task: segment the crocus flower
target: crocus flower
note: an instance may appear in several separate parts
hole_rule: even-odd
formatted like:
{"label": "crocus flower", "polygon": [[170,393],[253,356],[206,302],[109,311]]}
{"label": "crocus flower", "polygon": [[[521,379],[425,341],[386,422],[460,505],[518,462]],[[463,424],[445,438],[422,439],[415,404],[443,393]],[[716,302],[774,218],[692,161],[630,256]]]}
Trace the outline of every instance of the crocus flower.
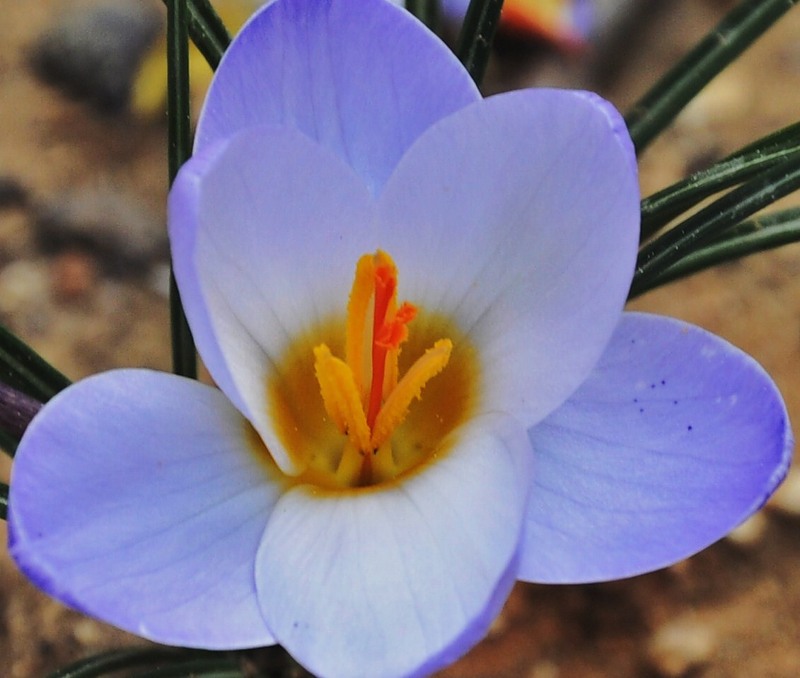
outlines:
{"label": "crocus flower", "polygon": [[531,90],[484,98],[446,47],[406,12],[382,0],[277,0],[250,19],[223,59],[202,112],[193,158],[183,167],[169,199],[170,234],[176,277],[200,354],[219,388],[148,370],[115,370],[76,383],[47,403],[28,427],[14,462],[9,517],[11,554],[38,586],[75,608],[158,642],[205,648],[243,648],[279,642],[316,675],[349,677],[425,675],[456,659],[482,637],[516,581],[583,582],[623,577],[665,566],[714,542],[762,505],[787,471],[791,443],[784,406],[771,380],[751,358],[703,330],[667,318],[622,312],[637,250],[639,209],[635,158],[623,122],[610,104],[587,92]]}
{"label": "crocus flower", "polygon": [[[533,34],[566,46],[577,46],[583,43],[591,31],[595,11],[592,0],[505,0],[501,16],[501,26],[523,33]],[[471,0],[441,0],[442,12],[450,21],[461,21],[465,15]]]}

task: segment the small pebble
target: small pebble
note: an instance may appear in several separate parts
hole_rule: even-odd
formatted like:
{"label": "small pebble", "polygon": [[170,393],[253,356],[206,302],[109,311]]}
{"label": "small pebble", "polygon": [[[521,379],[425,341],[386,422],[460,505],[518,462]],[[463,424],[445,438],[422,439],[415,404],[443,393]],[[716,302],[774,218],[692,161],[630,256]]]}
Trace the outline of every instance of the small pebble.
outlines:
{"label": "small pebble", "polygon": [[35,312],[48,302],[50,295],[47,266],[42,260],[19,260],[5,265],[0,272],[0,314],[5,314],[9,316],[21,316],[29,312]]}
{"label": "small pebble", "polygon": [[30,51],[29,60],[34,73],[43,81],[58,88],[72,97],[88,101],[102,111],[117,112],[128,104],[133,79],[146,51],[154,42],[162,30],[163,16],[148,3],[125,0],[107,0],[101,4],[78,8],[62,13],[56,23],[35,42]]}
{"label": "small pebble", "polygon": [[30,234],[32,221],[27,210],[16,209],[5,211],[0,211],[0,261],[4,265],[8,262],[29,258],[34,255],[34,249]]}
{"label": "small pebble", "polygon": [[100,625],[95,621],[91,619],[78,619],[72,627],[72,633],[76,640],[83,646],[91,646],[99,644],[103,637]]}
{"label": "small pebble", "polygon": [[800,516],[800,471],[795,470],[791,470],[782,484],[774,494],[767,506],[772,509],[788,515],[794,517]]}
{"label": "small pebble", "polygon": [[77,299],[87,294],[94,286],[97,280],[97,267],[91,256],[84,252],[77,250],[68,250],[55,257],[52,263],[51,271],[54,296],[58,299],[68,301]]}
{"label": "small pebble", "polygon": [[758,512],[746,520],[727,535],[727,539],[738,546],[747,548],[752,547],[761,542],[765,533],[768,523],[767,518],[763,512]]}
{"label": "small pebble", "polygon": [[684,678],[710,661],[717,647],[717,641],[711,628],[691,613],[669,621],[654,632],[647,645],[647,660],[650,667],[662,678]]}
{"label": "small pebble", "polygon": [[546,661],[542,661],[534,665],[526,678],[558,678],[560,674],[558,666],[552,662]]}
{"label": "small pebble", "polygon": [[171,266],[167,263],[157,263],[151,269],[147,279],[147,285],[151,290],[163,298],[168,299],[170,295],[171,283]]}
{"label": "small pebble", "polygon": [[489,638],[498,636],[504,633],[509,626],[509,621],[507,615],[502,612],[496,616],[492,622],[488,630],[487,635]]}
{"label": "small pebble", "polygon": [[23,207],[27,204],[28,196],[27,191],[20,181],[13,177],[0,175],[0,208],[4,209],[11,208]]}
{"label": "small pebble", "polygon": [[686,127],[691,130],[704,129],[712,129],[717,125],[748,114],[752,108],[753,100],[750,88],[743,84],[741,77],[732,71],[725,71],[716,78],[693,99],[680,114],[676,122],[679,127]]}
{"label": "small pebble", "polygon": [[34,227],[38,245],[45,253],[57,254],[67,250],[83,249],[95,256],[105,271],[113,275],[142,274],[147,272],[151,264],[168,258],[168,240],[164,220],[153,215],[133,197],[107,186],[93,188],[77,189],[38,207]]}

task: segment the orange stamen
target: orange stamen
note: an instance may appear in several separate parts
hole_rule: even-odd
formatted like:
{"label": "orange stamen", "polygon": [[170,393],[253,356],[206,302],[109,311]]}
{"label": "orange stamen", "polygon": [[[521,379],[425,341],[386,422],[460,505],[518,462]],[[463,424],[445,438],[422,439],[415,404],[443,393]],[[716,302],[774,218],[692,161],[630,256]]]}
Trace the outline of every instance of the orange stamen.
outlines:
{"label": "orange stamen", "polygon": [[407,302],[404,302],[391,320],[386,321],[379,330],[374,339],[374,343],[383,348],[390,349],[395,349],[399,348],[400,344],[406,341],[408,337],[408,330],[407,326],[416,315],[416,307]]}
{"label": "orange stamen", "polygon": [[367,420],[369,427],[373,425],[381,406],[386,358],[388,347],[377,340],[385,330],[387,311],[396,293],[397,283],[397,271],[391,263],[379,263],[375,269],[374,278],[375,282],[374,295],[373,333],[372,348],[372,374],[368,407],[367,412]]}
{"label": "orange stamen", "polygon": [[347,307],[347,320],[345,340],[345,360],[353,372],[359,393],[364,395],[363,405],[366,406],[366,387],[370,378],[370,368],[368,362],[372,358],[365,355],[367,348],[366,343],[368,311],[374,290],[375,266],[375,255],[365,254],[357,262],[355,277]]}

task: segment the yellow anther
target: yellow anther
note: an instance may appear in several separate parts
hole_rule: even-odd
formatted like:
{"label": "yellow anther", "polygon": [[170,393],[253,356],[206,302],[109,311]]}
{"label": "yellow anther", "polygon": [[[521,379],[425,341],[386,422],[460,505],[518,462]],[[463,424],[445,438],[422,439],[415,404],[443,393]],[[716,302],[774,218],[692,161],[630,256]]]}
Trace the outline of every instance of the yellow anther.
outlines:
{"label": "yellow anther", "polygon": [[421,397],[422,390],[428,381],[442,371],[447,364],[453,347],[452,342],[448,339],[443,339],[438,341],[421,356],[402,377],[395,388],[389,395],[378,414],[372,429],[371,446],[374,449],[380,448],[394,430],[405,418],[412,401]]}
{"label": "yellow anther", "polygon": [[371,436],[362,405],[360,395],[355,383],[353,372],[345,362],[333,356],[327,345],[323,344],[314,348],[315,362],[315,371],[326,412],[341,432],[347,435],[351,443],[361,450],[369,449]]}

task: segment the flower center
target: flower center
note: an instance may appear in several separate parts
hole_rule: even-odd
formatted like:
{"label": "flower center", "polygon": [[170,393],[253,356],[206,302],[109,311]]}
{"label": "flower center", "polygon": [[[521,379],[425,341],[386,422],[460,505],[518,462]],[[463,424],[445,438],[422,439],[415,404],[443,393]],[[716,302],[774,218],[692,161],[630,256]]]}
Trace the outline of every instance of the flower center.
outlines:
{"label": "flower center", "polygon": [[[411,303],[397,301],[397,268],[388,254],[381,251],[359,258],[343,325],[332,321],[292,343],[269,386],[273,419],[282,442],[302,471],[295,480],[333,489],[368,487],[388,482],[445,452],[450,446],[453,431],[467,419],[475,400],[477,375],[473,351],[464,337],[456,341],[441,336],[460,337],[456,328],[442,318],[426,314]],[[413,320],[414,332],[408,330]]]}
{"label": "flower center", "polygon": [[[398,360],[401,344],[408,339],[408,324],[418,312],[410,303],[397,304],[397,269],[390,257],[381,250],[374,255],[365,255],[359,260],[348,306],[346,333],[346,360],[335,358],[325,343],[314,348],[315,371],[326,412],[331,420],[348,440],[339,466],[342,477],[358,485],[371,485],[375,480],[393,477],[394,471],[390,450],[383,450],[396,427],[406,418],[412,399],[420,397],[424,385],[447,365],[452,349],[452,342],[448,339],[439,340],[416,361],[402,379],[398,381]],[[368,322],[370,303],[372,307],[372,324]]]}

